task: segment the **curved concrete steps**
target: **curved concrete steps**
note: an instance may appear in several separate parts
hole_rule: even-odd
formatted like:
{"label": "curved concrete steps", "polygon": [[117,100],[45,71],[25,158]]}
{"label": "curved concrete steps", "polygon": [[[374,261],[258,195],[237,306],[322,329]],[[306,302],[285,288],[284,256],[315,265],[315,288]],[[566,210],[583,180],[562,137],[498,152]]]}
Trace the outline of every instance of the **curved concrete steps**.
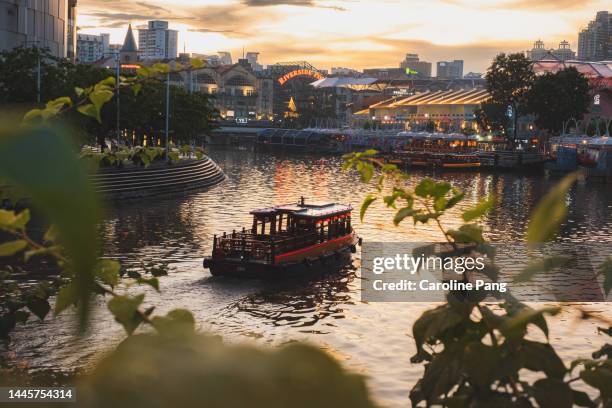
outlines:
{"label": "curved concrete steps", "polygon": [[199,160],[184,160],[177,164],[169,164],[161,162],[154,163],[147,168],[138,167],[102,169],[96,174],[90,176],[90,180],[95,190],[102,195],[104,199],[117,200],[131,199],[162,195],[177,195],[213,186],[225,180],[225,174],[213,160],[206,156]]}

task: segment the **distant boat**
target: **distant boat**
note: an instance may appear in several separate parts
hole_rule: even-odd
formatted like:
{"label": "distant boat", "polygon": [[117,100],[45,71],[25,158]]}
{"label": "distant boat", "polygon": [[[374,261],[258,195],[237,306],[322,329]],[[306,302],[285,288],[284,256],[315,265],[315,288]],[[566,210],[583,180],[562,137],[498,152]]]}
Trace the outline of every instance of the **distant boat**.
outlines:
{"label": "distant boat", "polygon": [[351,206],[337,203],[317,204],[306,204],[303,196],[299,203],[282,205],[252,211],[253,223],[251,228],[214,237],[212,255],[204,259],[203,266],[211,271],[211,275],[258,278],[278,278],[338,268],[351,260],[351,253],[356,252],[356,248],[361,242],[351,226]]}

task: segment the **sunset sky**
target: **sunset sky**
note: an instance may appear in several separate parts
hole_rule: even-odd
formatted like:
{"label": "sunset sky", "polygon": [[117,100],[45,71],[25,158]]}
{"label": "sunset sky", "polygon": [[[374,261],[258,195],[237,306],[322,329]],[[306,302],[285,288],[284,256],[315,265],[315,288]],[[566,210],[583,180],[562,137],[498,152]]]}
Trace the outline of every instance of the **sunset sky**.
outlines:
{"label": "sunset sky", "polygon": [[422,60],[433,62],[440,60],[465,59],[465,73],[470,71],[483,72],[497,52],[525,51],[539,38],[549,47],[556,47],[561,40],[567,39],[576,51],[578,30],[590,21],[598,10],[605,10],[610,2],[597,0],[351,0],[328,1],[308,0],[147,0],[140,1],[111,0],[78,0],[78,25],[82,33],[111,33],[111,42],[122,43],[128,23],[138,27],[151,19],[169,20],[172,28],[179,30],[179,49],[194,52],[212,54],[218,51],[230,51],[235,60],[244,50],[260,52],[260,61],[265,64],[283,61],[306,60],[319,68],[338,66],[358,68],[397,66],[406,53],[418,53]]}

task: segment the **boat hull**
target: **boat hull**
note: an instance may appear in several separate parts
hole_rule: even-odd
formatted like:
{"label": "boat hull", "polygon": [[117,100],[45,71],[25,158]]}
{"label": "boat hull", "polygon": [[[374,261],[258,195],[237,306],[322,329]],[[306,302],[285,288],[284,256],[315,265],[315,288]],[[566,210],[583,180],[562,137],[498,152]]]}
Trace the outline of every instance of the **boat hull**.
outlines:
{"label": "boat hull", "polygon": [[360,240],[352,233],[344,239],[331,242],[324,246],[318,245],[309,250],[293,254],[289,254],[273,264],[269,263],[233,258],[224,258],[208,257],[203,260],[203,267],[209,269],[213,276],[224,276],[240,278],[275,279],[279,279],[304,275],[311,275],[330,272],[350,263],[352,259],[351,254],[356,252],[356,246]]}

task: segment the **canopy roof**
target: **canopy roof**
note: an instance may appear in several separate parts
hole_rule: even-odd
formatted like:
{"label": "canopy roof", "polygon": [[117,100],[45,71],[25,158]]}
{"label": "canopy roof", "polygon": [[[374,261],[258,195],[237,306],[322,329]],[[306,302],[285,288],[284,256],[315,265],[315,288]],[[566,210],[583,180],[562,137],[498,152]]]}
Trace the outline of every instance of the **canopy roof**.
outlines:
{"label": "canopy roof", "polygon": [[324,204],[287,204],[250,211],[252,215],[262,215],[269,216],[279,214],[290,214],[295,217],[302,218],[315,219],[324,218],[332,216],[346,214],[352,212],[352,207],[349,205],[334,203],[328,203]]}
{"label": "canopy roof", "polygon": [[327,78],[324,78],[311,83],[310,85],[316,88],[321,88],[340,87],[347,88],[355,90],[365,90],[374,89],[378,90],[378,86],[376,84],[379,79],[373,78],[364,78],[342,77],[331,77]]}
{"label": "canopy roof", "polygon": [[540,60],[533,63],[533,69],[536,74],[543,74],[549,72],[554,73],[569,67],[573,67],[588,78],[593,79],[612,79],[612,64],[609,62],[596,62],[576,61],[572,60],[563,62],[558,60]]}
{"label": "canopy roof", "polygon": [[490,95],[486,89],[474,88],[472,89],[467,89],[439,91],[430,91],[418,93],[407,97],[395,97],[370,106],[370,108],[391,108],[407,106],[430,105],[477,105],[482,103],[489,99]]}

